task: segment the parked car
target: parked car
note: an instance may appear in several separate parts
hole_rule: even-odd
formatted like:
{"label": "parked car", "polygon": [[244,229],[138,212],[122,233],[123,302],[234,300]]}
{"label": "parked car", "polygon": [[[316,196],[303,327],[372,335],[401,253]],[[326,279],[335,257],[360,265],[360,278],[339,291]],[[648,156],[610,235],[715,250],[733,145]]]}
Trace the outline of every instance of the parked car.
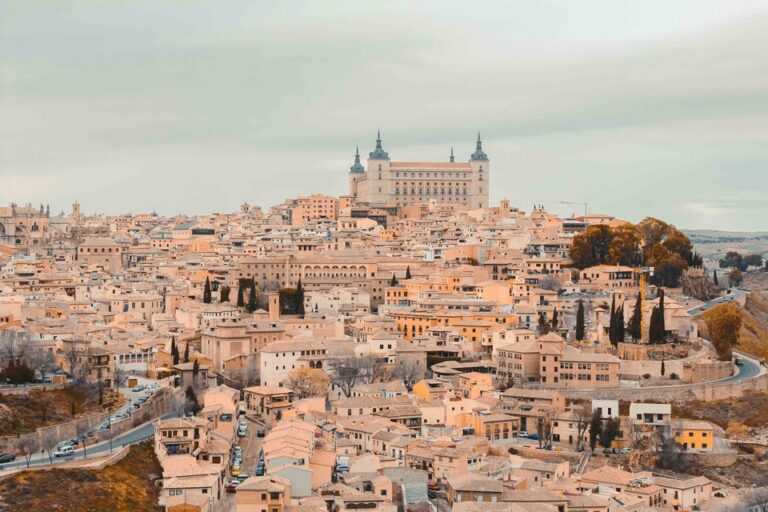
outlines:
{"label": "parked car", "polygon": [[437,494],[436,492],[432,490],[428,490],[427,494],[429,499],[435,499],[437,498]]}
{"label": "parked car", "polygon": [[132,391],[135,392],[141,392],[145,390],[147,386],[139,384],[132,388]]}
{"label": "parked car", "polygon": [[518,432],[517,437],[526,438],[528,437],[528,432],[524,430],[522,430]]}
{"label": "parked car", "polygon": [[15,461],[16,457],[12,454],[3,453],[5,454],[0,454],[0,463],[7,463]]}
{"label": "parked car", "polygon": [[237,481],[238,479],[241,483],[244,481],[249,478],[250,475],[246,472],[241,472],[237,477]]}
{"label": "parked car", "polygon": [[255,473],[256,476],[264,476],[265,472],[265,467],[262,465],[258,465],[260,466],[257,466]]}
{"label": "parked car", "polygon": [[67,447],[73,447],[74,449],[74,445],[71,440],[61,441],[57,446],[56,449],[61,449]]}
{"label": "parked car", "polygon": [[65,445],[67,446],[62,446],[58,448],[54,451],[54,457],[58,458],[63,457],[74,456],[74,447],[70,445]]}
{"label": "parked car", "polygon": [[138,404],[143,404],[148,401],[148,397],[144,396],[141,397],[137,399],[137,401]]}
{"label": "parked car", "polygon": [[238,429],[237,433],[238,437],[245,437],[247,434],[247,430],[243,428],[238,428]]}
{"label": "parked car", "polygon": [[259,428],[256,433],[257,435],[257,437],[261,438],[265,437],[265,429],[261,428]]}
{"label": "parked car", "polygon": [[226,492],[232,493],[236,492],[237,487],[239,486],[241,482],[237,479],[233,479],[231,480],[230,480],[226,483],[225,488]]}
{"label": "parked car", "polygon": [[236,477],[240,474],[240,467],[239,465],[235,465],[231,468],[230,472],[231,476]]}

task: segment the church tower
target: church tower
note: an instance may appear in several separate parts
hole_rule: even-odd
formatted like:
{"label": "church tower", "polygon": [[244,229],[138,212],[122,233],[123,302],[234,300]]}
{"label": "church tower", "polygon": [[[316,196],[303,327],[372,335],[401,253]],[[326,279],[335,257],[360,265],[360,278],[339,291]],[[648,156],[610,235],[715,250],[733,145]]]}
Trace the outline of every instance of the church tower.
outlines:
{"label": "church tower", "polygon": [[487,208],[489,205],[489,158],[482,148],[482,142],[480,133],[478,132],[475,152],[471,154],[470,163],[472,174],[472,183],[470,189],[470,208]]}
{"label": "church tower", "polygon": [[372,205],[385,205],[389,203],[390,195],[390,159],[388,153],[383,149],[380,131],[377,134],[376,145],[374,151],[370,152],[367,164],[367,198],[366,202]]}
{"label": "church tower", "polygon": [[350,167],[349,176],[349,195],[356,200],[358,200],[358,182],[365,177],[365,170],[361,164],[360,160],[359,147],[356,147],[356,150],[354,160],[354,164]]}

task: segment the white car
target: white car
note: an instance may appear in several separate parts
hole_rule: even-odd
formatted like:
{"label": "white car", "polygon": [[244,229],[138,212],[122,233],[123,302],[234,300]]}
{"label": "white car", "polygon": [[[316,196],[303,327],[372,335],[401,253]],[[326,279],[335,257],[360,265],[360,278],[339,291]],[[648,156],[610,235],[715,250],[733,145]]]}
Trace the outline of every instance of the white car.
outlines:
{"label": "white car", "polygon": [[54,452],[54,457],[58,458],[63,457],[74,456],[74,447],[70,445],[65,446],[61,446],[57,448]]}

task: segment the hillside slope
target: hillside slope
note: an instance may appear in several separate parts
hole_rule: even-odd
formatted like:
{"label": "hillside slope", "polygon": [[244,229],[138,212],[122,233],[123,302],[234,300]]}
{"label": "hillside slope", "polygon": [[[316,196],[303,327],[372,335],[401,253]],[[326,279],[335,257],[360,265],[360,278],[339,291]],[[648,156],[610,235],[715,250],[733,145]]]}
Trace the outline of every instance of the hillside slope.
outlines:
{"label": "hillside slope", "polygon": [[[768,291],[754,291],[747,297],[745,307],[736,305],[742,314],[742,325],[739,336],[737,347],[747,353],[768,359]],[[701,334],[707,338],[708,334],[706,323],[702,314],[697,320]]]}
{"label": "hillside slope", "polygon": [[154,482],[162,475],[162,469],[156,457],[151,442],[130,447],[130,452],[124,459],[109,467],[99,470],[69,469],[54,469],[50,471],[32,471],[19,473],[0,481],[0,512],[22,511],[112,512],[157,511],[162,510],[158,503],[159,491]]}

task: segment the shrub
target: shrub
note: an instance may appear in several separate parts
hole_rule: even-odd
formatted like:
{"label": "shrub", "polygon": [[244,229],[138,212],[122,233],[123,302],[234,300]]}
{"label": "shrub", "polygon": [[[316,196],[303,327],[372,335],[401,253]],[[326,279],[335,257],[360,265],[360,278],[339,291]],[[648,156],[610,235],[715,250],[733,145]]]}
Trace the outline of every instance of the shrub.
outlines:
{"label": "shrub", "polygon": [[678,374],[674,373],[671,373],[669,377],[670,379],[675,380],[679,380],[679,378]]}

